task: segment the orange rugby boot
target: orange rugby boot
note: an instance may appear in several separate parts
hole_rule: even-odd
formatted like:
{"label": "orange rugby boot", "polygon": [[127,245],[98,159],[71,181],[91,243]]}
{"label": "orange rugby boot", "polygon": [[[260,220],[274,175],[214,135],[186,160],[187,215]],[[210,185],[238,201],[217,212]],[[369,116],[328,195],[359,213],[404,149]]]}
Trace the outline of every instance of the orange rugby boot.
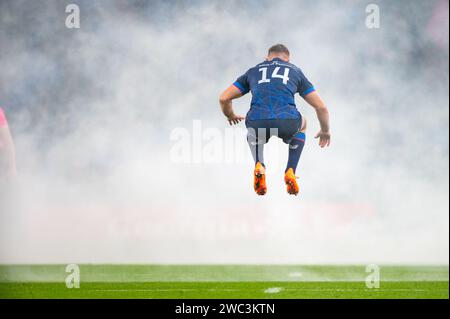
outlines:
{"label": "orange rugby boot", "polygon": [[254,172],[254,188],[255,192],[259,195],[265,195],[267,191],[266,181],[265,176],[265,167],[259,162],[258,162],[255,167]]}
{"label": "orange rugby boot", "polygon": [[297,179],[292,168],[290,168],[286,171],[285,176],[285,181],[287,188],[287,192],[292,195],[297,195],[299,192],[299,187],[296,180]]}

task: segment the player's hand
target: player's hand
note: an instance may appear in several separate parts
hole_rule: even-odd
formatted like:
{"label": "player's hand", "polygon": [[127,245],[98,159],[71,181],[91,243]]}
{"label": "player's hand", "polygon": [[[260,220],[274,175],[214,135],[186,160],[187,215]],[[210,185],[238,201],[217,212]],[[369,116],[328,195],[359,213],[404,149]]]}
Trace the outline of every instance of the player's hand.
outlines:
{"label": "player's hand", "polygon": [[323,132],[322,130],[320,131],[319,131],[315,137],[316,139],[319,138],[319,146],[323,148],[323,147],[331,145],[330,144],[331,138],[331,134],[328,132]]}
{"label": "player's hand", "polygon": [[228,117],[228,121],[230,125],[235,125],[242,121],[243,120],[245,120],[245,117],[237,115],[232,115],[234,116]]}

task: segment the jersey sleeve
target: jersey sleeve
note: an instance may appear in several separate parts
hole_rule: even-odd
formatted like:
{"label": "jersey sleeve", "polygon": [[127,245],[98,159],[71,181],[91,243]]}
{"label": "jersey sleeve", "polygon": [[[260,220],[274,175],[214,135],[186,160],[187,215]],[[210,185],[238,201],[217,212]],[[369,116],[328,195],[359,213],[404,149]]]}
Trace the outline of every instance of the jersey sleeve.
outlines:
{"label": "jersey sleeve", "polygon": [[250,90],[248,78],[248,71],[243,75],[241,76],[232,84],[239,89],[242,95],[243,95],[247,94]]}
{"label": "jersey sleeve", "polygon": [[298,92],[299,93],[301,97],[305,98],[308,94],[315,91],[315,89],[313,85],[306,77],[300,69],[298,71],[299,75]]}
{"label": "jersey sleeve", "polygon": [[0,127],[4,127],[8,126],[7,122],[6,117],[1,107],[0,109]]}

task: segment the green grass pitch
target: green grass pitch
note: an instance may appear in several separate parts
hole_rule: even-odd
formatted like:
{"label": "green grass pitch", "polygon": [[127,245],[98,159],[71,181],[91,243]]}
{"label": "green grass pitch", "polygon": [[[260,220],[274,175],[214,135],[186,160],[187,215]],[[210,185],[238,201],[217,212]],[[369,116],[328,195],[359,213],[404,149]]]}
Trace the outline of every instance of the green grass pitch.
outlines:
{"label": "green grass pitch", "polygon": [[318,298],[449,298],[449,266],[380,266],[380,287],[370,289],[366,287],[365,281],[367,274],[364,266],[195,266],[134,265],[80,265],[80,288],[66,288],[65,280],[67,275],[65,265],[31,265],[9,266],[0,266],[0,299],[17,298],[153,298],[196,299],[265,299],[280,298],[293,299]]}

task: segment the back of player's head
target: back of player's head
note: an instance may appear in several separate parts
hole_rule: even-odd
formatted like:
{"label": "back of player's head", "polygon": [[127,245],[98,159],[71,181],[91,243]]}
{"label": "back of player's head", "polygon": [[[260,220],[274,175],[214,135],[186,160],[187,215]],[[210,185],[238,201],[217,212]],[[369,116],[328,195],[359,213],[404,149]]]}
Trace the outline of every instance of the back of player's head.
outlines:
{"label": "back of player's head", "polygon": [[269,48],[268,53],[269,57],[271,55],[282,54],[286,54],[288,57],[290,54],[290,53],[288,49],[285,45],[281,44],[276,44]]}

